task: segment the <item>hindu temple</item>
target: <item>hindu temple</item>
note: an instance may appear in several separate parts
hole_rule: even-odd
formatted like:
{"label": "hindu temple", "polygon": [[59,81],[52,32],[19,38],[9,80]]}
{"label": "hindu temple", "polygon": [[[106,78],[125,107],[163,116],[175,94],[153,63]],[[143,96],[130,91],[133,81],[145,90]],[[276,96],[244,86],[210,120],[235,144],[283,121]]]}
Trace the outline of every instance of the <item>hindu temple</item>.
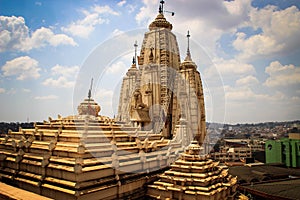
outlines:
{"label": "hindu temple", "polygon": [[101,106],[92,98],[90,89],[87,96],[78,107],[78,114],[64,117],[59,115],[55,120],[51,118],[35,124],[33,129],[19,129],[19,131],[9,131],[5,138],[0,138],[0,178],[1,182],[53,199],[95,200],[100,199],[200,199],[225,199],[234,192],[236,179],[228,175],[227,171],[201,153],[201,146],[206,135],[204,98],[201,77],[196,65],[192,58],[189,44],[190,34],[187,34],[187,50],[185,59],[181,61],[178,43],[175,34],[171,32],[173,25],[167,21],[164,15],[164,1],[160,1],[159,14],[149,26],[149,31],[145,33],[139,55],[135,55],[132,63],[124,77],[120,93],[118,115],[114,118],[107,117],[100,114]]}

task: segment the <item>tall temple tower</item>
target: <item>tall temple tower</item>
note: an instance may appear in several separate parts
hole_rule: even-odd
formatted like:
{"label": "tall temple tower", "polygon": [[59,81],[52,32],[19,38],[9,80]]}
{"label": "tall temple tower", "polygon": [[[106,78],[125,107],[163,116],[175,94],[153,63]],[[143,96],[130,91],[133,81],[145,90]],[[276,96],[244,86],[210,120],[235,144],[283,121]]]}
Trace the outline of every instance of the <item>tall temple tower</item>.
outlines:
{"label": "tall temple tower", "polygon": [[129,123],[139,127],[143,130],[152,130],[156,133],[162,133],[165,138],[171,138],[176,135],[176,126],[182,121],[186,121],[188,135],[192,139],[197,139],[201,145],[206,134],[205,121],[205,114],[203,90],[200,76],[196,64],[192,61],[189,46],[189,39],[190,35],[188,33],[188,45],[187,56],[183,62],[180,61],[180,53],[176,37],[172,32],[172,24],[165,19],[163,7],[164,1],[161,1],[158,14],[154,21],[149,25],[149,31],[145,33],[140,53],[136,63],[136,57],[134,57],[132,66],[128,71],[123,79],[121,90],[117,119],[126,123]]}

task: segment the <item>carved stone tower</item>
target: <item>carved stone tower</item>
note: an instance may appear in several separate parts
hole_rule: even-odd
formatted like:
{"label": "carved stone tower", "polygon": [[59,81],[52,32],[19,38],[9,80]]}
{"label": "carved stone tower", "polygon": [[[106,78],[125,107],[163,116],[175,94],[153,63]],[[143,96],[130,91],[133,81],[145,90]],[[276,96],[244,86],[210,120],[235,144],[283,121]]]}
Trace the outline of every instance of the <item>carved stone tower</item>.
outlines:
{"label": "carved stone tower", "polygon": [[138,57],[138,68],[134,57],[133,63],[123,80],[120,97],[118,115],[117,119],[126,123],[130,123],[141,128],[143,130],[153,130],[154,133],[160,133],[166,138],[172,138],[176,133],[176,125],[179,124],[180,118],[184,118],[187,120],[188,132],[191,138],[195,138],[202,144],[205,134],[205,114],[203,92],[200,74],[197,70],[197,66],[191,59],[189,49],[185,60],[181,64],[179,49],[176,37],[172,32],[172,24],[167,21],[163,14],[163,4],[159,8],[159,13],[155,19],[149,26],[149,31],[145,33],[140,53]]}

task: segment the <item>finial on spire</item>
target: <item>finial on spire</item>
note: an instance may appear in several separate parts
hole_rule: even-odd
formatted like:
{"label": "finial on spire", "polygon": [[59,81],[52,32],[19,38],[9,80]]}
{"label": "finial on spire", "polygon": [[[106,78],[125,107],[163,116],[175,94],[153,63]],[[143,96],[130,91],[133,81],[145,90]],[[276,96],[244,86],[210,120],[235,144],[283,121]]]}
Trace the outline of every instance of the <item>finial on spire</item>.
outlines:
{"label": "finial on spire", "polygon": [[163,4],[166,3],[162,0],[160,1],[159,12],[161,14],[163,14],[164,10],[163,9]]}
{"label": "finial on spire", "polygon": [[191,36],[189,32],[189,29],[187,32],[187,55],[190,59],[191,56],[190,51],[189,45],[190,47],[190,41],[189,40]]}
{"label": "finial on spire", "polygon": [[133,60],[133,64],[136,64],[137,50],[138,44],[137,46],[137,41],[135,41],[134,46],[135,50],[135,54]]}
{"label": "finial on spire", "polygon": [[91,82],[90,88],[88,94],[88,99],[90,100],[91,99],[91,95],[93,82],[93,78],[92,77]]}

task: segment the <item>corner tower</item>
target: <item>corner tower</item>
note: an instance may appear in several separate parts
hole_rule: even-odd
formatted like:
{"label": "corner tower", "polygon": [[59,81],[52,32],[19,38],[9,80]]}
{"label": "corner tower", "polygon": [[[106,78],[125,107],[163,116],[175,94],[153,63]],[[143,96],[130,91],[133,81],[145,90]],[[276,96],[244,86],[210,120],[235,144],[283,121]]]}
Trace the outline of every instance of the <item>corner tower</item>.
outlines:
{"label": "corner tower", "polygon": [[198,141],[201,146],[206,136],[206,129],[205,110],[203,89],[201,77],[199,72],[197,69],[197,65],[192,61],[189,45],[189,41],[190,35],[188,30],[187,37],[187,51],[186,56],[184,60],[180,65],[178,73],[181,75],[181,82],[185,82],[178,85],[178,95],[181,100],[181,107],[182,109],[181,113],[182,117],[187,120],[187,125],[191,132],[194,139]]}

